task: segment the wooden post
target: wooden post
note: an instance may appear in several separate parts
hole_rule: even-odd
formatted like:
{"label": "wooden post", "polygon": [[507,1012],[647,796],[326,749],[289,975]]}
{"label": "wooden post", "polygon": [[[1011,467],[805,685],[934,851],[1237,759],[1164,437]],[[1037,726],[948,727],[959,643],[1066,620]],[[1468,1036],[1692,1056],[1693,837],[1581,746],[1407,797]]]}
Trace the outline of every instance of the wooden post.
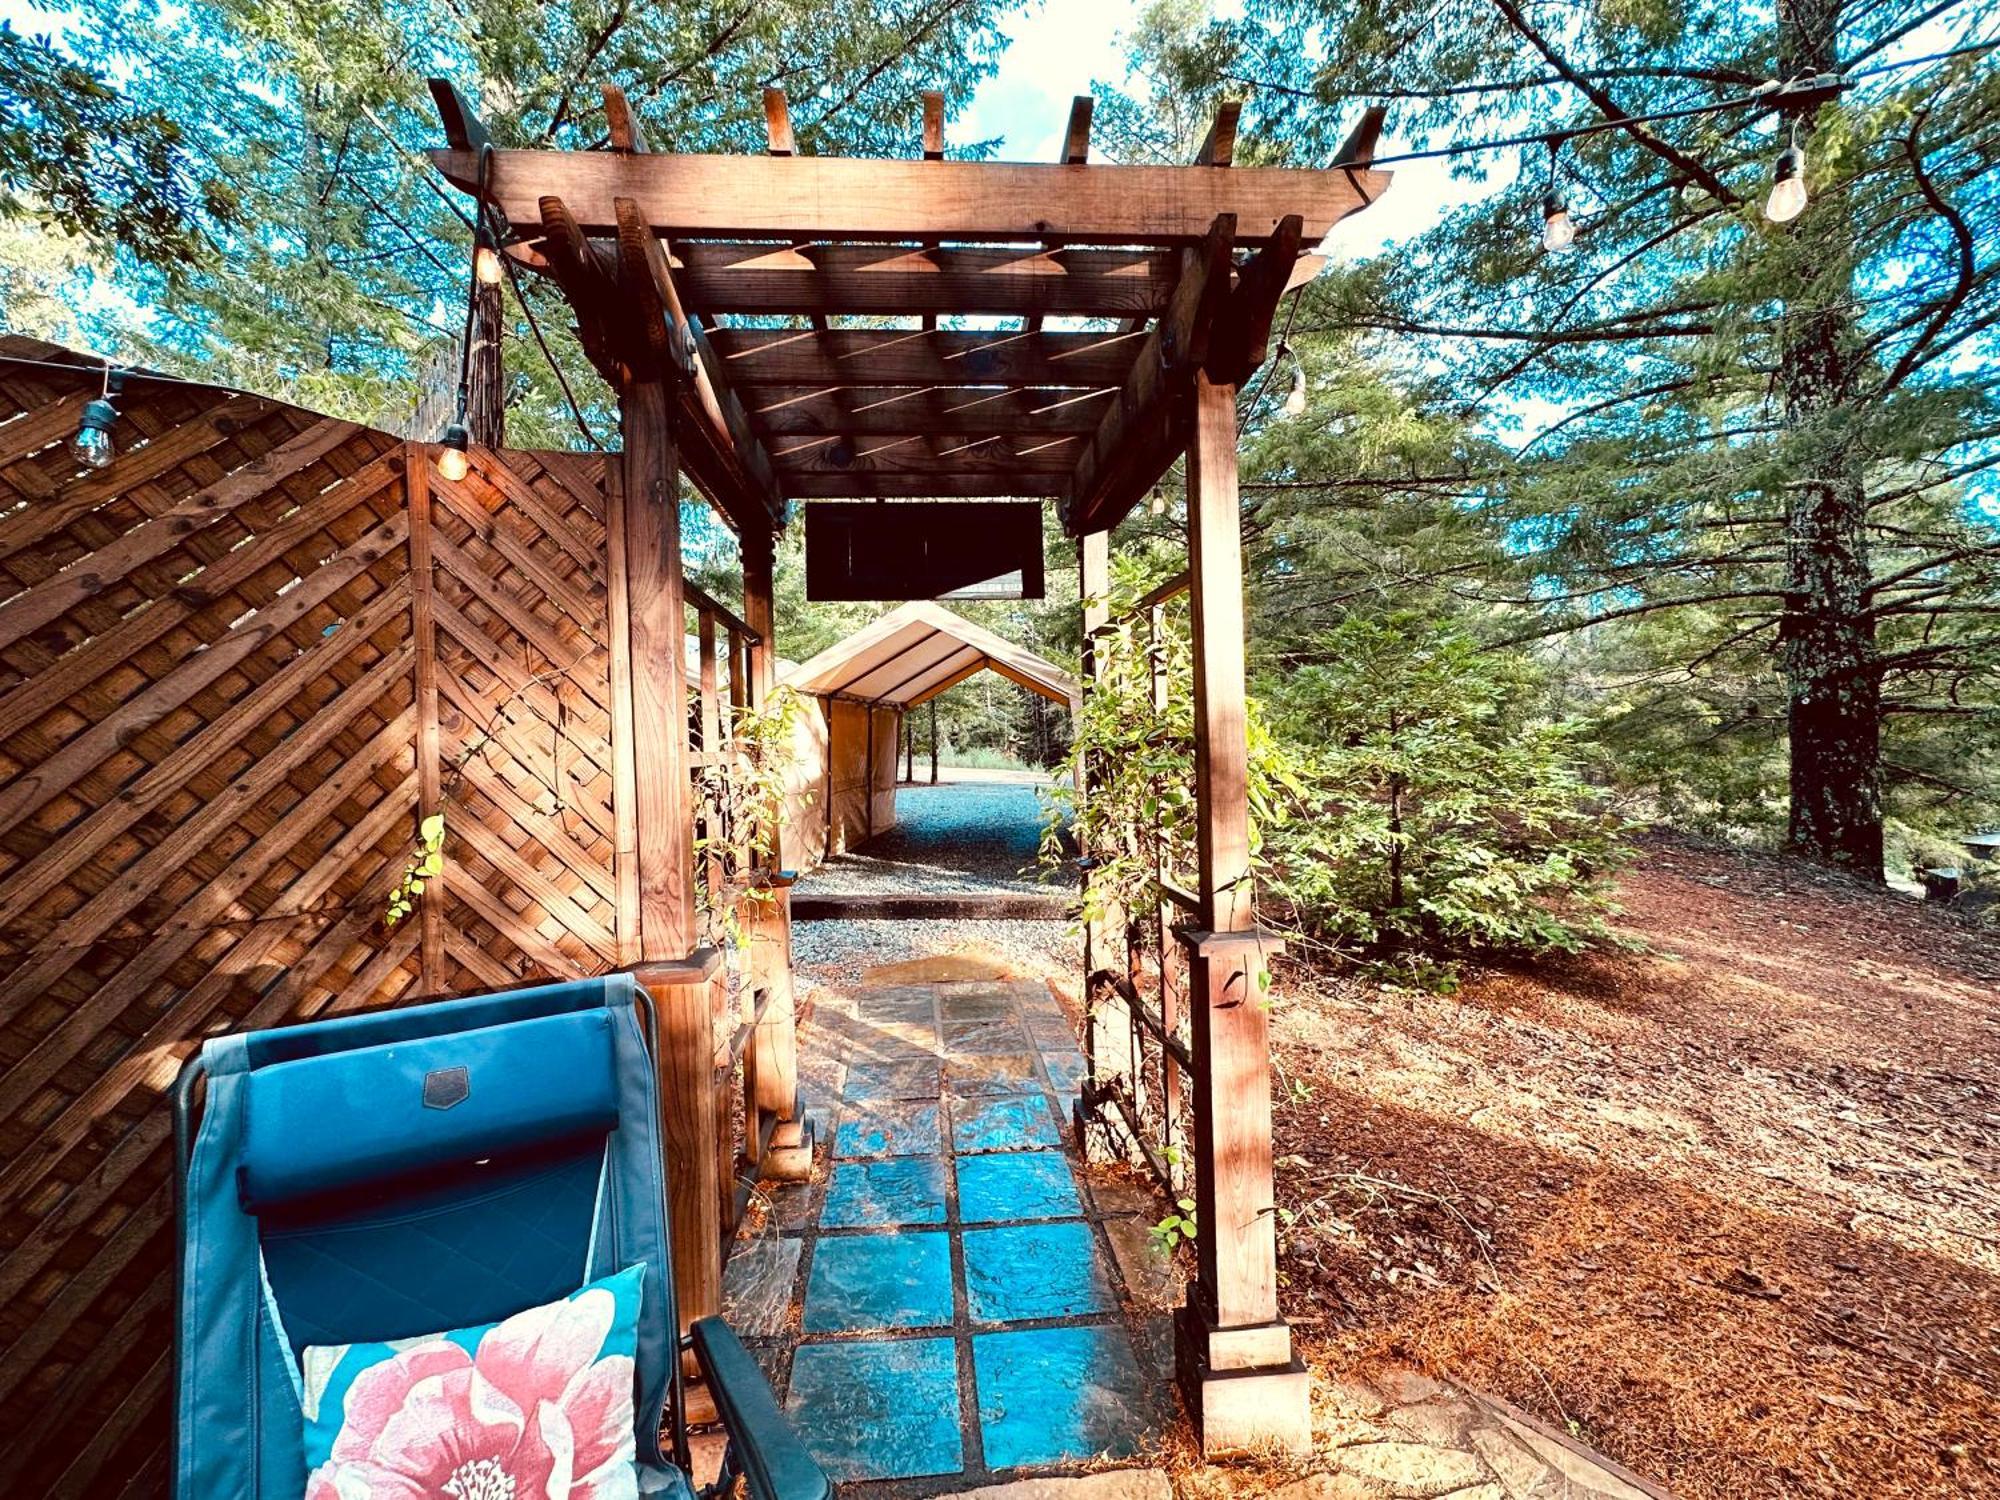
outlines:
{"label": "wooden post", "polygon": [[[751,984],[770,988],[763,1019],[753,1037],[754,1107],[777,1118],[760,1167],[763,1175],[784,1180],[809,1179],[816,1135],[799,1102],[796,1036],[796,999],[792,973],[790,898],[793,874],[781,868],[768,871],[759,881],[769,898],[748,901]],[[744,621],[759,637],[749,648],[750,701],[760,708],[767,704],[776,680],[774,588],[775,546],[770,532],[745,529],[741,547],[744,588]]]}
{"label": "wooden post", "polygon": [[[717,1141],[723,1130],[715,1105],[713,995],[718,960],[713,950],[696,951],[692,846],[694,807],[689,765],[684,594],[679,552],[678,455],[669,425],[670,392],[663,377],[629,379],[620,392],[623,449],[606,516],[616,533],[609,546],[614,741],[630,752],[614,774],[614,795],[629,790],[631,807],[614,809],[621,846],[629,838],[636,899],[638,979],[652,997],[658,1019],[658,1069],[677,1293],[682,1324],[720,1311],[722,1213]],[[629,709],[620,699],[621,676],[630,680]],[[618,720],[629,713],[629,732]]]}
{"label": "wooden post", "polygon": [[680,963],[640,964],[633,973],[652,999],[658,1023],[658,1072],[678,1313],[683,1331],[694,1319],[719,1313],[721,1305],[724,1180],[716,1143],[728,1137],[716,1105],[714,987],[723,983],[717,950],[705,949]]}
{"label": "wooden post", "polygon": [[1308,1381],[1277,1308],[1265,967],[1275,945],[1253,929],[1248,833],[1244,615],[1237,472],[1235,387],[1194,375],[1187,463],[1200,906],[1206,929],[1179,933],[1189,952],[1189,1002],[1192,1008],[1198,1277],[1176,1319],[1176,1367],[1205,1452],[1274,1445],[1302,1452],[1311,1442]]}
{"label": "wooden post", "polygon": [[641,959],[651,961],[685,958],[695,947],[695,910],[692,863],[692,791],[689,768],[684,595],[679,553],[678,456],[669,425],[670,396],[664,379],[646,378],[630,381],[621,393],[624,551],[634,732],[634,772]]}
{"label": "wooden post", "polygon": [[929,706],[929,745],[930,759],[929,776],[930,784],[934,786],[939,782],[939,769],[938,712],[936,698],[931,698]]}
{"label": "wooden post", "polygon": [[[409,521],[408,542],[412,592],[412,631],[415,648],[415,687],[418,715],[416,754],[419,788],[418,823],[442,811],[441,762],[432,547],[431,459],[428,445],[405,444],[404,459]],[[428,880],[417,907],[420,926],[420,992],[435,995],[446,992],[443,915],[448,883],[442,870]]]}
{"label": "wooden post", "polygon": [[505,411],[502,287],[473,280],[472,311],[467,369],[466,425],[473,443],[494,448],[504,447]]}

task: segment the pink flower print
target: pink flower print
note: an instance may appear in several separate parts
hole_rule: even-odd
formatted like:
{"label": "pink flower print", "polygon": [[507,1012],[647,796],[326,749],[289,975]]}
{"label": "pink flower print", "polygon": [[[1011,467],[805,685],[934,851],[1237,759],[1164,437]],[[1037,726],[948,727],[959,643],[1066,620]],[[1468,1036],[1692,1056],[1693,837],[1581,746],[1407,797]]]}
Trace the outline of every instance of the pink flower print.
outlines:
{"label": "pink flower print", "polygon": [[328,1460],[309,1479],[306,1500],[626,1500],[637,1495],[633,1430],[634,1361],[627,1355],[597,1357],[613,1321],[616,1300],[610,1291],[594,1287],[572,1299],[528,1310],[486,1331],[473,1355],[446,1339],[411,1346],[359,1375],[346,1396],[343,1423]]}

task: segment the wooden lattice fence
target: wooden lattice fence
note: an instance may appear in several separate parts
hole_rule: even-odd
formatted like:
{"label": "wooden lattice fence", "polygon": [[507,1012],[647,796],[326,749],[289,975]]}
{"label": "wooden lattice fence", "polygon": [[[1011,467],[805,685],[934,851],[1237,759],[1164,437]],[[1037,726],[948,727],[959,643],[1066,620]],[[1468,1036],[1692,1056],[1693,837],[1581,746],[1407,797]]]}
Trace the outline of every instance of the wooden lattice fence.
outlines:
{"label": "wooden lattice fence", "polygon": [[[135,380],[124,393],[112,467],[82,472],[63,448],[97,382],[71,353],[25,340],[0,338],[0,354],[51,365],[0,364],[0,1169],[0,1494],[119,1497],[165,1493],[171,1370],[169,1124],[163,1090],[202,1035],[522,979],[601,972],[628,955],[616,877],[602,457],[478,453],[466,481],[439,480],[426,447],[260,398],[199,386]],[[448,874],[405,923],[385,928],[384,907],[413,855],[420,816],[436,809],[447,818]]]}

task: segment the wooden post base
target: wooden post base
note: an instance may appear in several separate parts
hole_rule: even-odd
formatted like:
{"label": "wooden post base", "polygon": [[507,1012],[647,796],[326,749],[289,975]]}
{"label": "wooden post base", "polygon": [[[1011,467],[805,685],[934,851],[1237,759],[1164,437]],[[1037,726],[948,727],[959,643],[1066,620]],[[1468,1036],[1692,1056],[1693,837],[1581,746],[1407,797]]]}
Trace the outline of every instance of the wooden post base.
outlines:
{"label": "wooden post base", "polygon": [[759,1166],[762,1177],[781,1182],[801,1182],[810,1180],[816,1144],[816,1128],[811,1118],[795,1104],[792,1118],[781,1122],[775,1128]]}
{"label": "wooden post base", "polygon": [[1310,1376],[1292,1351],[1289,1326],[1281,1320],[1248,1328],[1216,1329],[1195,1305],[1186,1305],[1175,1313],[1176,1372],[1186,1407],[1204,1456],[1253,1451],[1303,1453],[1311,1451]]}

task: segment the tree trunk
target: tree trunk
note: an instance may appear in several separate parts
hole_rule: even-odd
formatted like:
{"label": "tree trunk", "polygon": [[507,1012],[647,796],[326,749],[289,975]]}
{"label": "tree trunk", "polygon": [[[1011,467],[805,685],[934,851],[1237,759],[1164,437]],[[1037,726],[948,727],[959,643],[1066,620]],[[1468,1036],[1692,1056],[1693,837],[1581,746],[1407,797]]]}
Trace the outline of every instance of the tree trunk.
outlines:
{"label": "tree trunk", "polygon": [[505,384],[502,348],[503,322],[501,287],[475,282],[466,396],[466,423],[473,443],[496,449],[505,445]]}
{"label": "tree trunk", "polygon": [[[1800,242],[1791,248],[1795,285],[1785,302],[1779,377],[1786,427],[1791,431],[1798,476],[1786,495],[1787,576],[1779,655],[1787,689],[1790,761],[1789,843],[1795,852],[1878,881],[1882,878],[1883,822],[1880,780],[1881,667],[1872,614],[1864,465],[1848,438],[1860,353],[1851,330],[1855,250],[1841,203],[1810,205],[1792,229]],[[1835,69],[1840,0],[1780,0],[1779,37],[1784,76]],[[1810,139],[1812,120],[1800,120],[1800,141]]]}

